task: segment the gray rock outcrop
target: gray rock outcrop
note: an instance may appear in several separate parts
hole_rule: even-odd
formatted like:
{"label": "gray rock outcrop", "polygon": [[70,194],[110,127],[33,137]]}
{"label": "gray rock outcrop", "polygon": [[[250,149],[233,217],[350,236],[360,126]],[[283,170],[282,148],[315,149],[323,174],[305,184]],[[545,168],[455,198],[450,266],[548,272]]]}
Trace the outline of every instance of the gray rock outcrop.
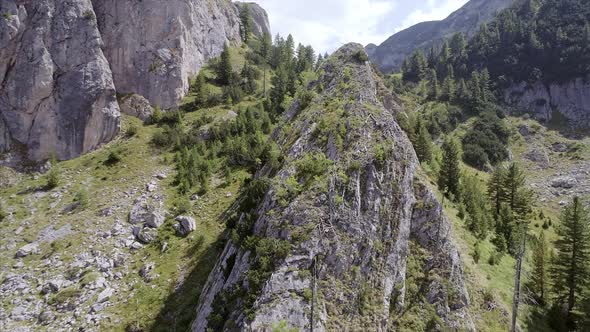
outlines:
{"label": "gray rock outcrop", "polygon": [[[197,74],[206,61],[221,54],[225,44],[237,45],[241,43],[240,34],[240,23],[238,6],[226,0],[199,1],[191,0],[171,0],[167,1],[151,0],[138,1],[134,0],[93,0],[95,10],[105,46],[105,54],[110,63],[117,92],[122,94],[135,93],[145,97],[154,106],[160,106],[165,109],[176,107],[181,98],[186,94],[189,88],[189,78]],[[268,26],[265,11],[257,6],[252,6],[253,19],[255,30],[264,31]],[[258,22],[266,22],[262,26]]]}
{"label": "gray rock outcrop", "polygon": [[160,206],[156,206],[157,202],[149,202],[146,197],[142,196],[135,201],[129,213],[129,223],[136,225],[137,224],[142,224],[147,227],[154,228],[158,228],[164,223],[165,217],[165,212]]}
{"label": "gray rock outcrop", "polygon": [[179,216],[174,219],[178,222],[177,223],[174,227],[174,228],[179,235],[184,236],[188,235],[190,233],[196,230],[196,222],[194,218],[185,216]]}
{"label": "gray rock outcrop", "polygon": [[266,11],[261,7],[257,4],[252,2],[235,2],[235,5],[241,10],[244,6],[248,6],[251,15],[252,21],[252,27],[253,33],[257,36],[262,36],[266,34],[271,35],[271,30],[268,15]]}
{"label": "gray rock outcrop", "polygon": [[142,96],[136,94],[132,94],[121,97],[119,102],[122,113],[136,117],[140,119],[145,122],[149,120],[152,116],[154,111],[153,107],[150,105],[149,101]]}
{"label": "gray rock outcrop", "polygon": [[[297,100],[285,116],[289,131],[276,130],[273,137],[285,153],[286,162],[274,170],[268,164],[257,173],[252,192],[239,200],[257,201],[256,208],[240,215],[235,234],[228,241],[200,296],[192,331],[220,330],[260,331],[271,330],[276,322],[284,322],[290,328],[309,331],[311,307],[314,302],[314,331],[352,330],[378,331],[395,330],[398,315],[412,307],[433,307],[434,316],[423,318],[440,320],[449,330],[474,330],[468,311],[469,299],[464,280],[460,254],[453,242],[451,224],[433,193],[418,178],[418,161],[409,139],[396,122],[395,115],[402,109],[368,62],[358,62],[358,53],[364,49],[359,44],[348,44],[333,54],[324,65],[322,76],[307,89],[314,90],[321,85],[322,91],[306,109],[300,110]],[[416,301],[406,286],[406,280],[423,272],[427,281],[420,287],[424,300]],[[298,169],[309,158],[326,166],[321,175],[307,177]],[[322,129],[319,124],[329,117],[347,125],[341,130]],[[300,190],[288,186],[297,182]],[[321,154],[330,160],[321,163]],[[256,196],[261,187],[267,189]]]}
{"label": "gray rock outcrop", "polygon": [[568,123],[561,123],[574,128],[590,128],[590,77],[584,78],[578,78],[565,83],[557,83],[547,84],[539,81],[533,84],[523,82],[515,84],[504,91],[504,100],[507,104],[512,106],[523,112],[528,113],[535,118],[541,121],[548,122],[554,120],[558,122],[563,121]]}
{"label": "gray rock outcrop", "polygon": [[[115,91],[122,95],[137,94],[123,100],[124,111],[145,120],[152,106],[160,106],[166,109],[176,107],[189,88],[189,78],[196,75],[205,62],[220,54],[225,44],[237,45],[241,44],[239,9],[244,3],[235,4],[228,0],[172,0],[168,1],[142,0],[0,0],[1,15],[0,20],[0,153],[18,152],[31,161],[41,161],[54,154],[61,160],[70,159],[92,150],[113,139],[120,130],[120,112]],[[255,4],[247,4],[251,8],[254,34],[271,33],[265,10]]]}
{"label": "gray rock outcrop", "polygon": [[70,159],[93,149],[110,140],[119,132],[120,116],[110,69],[101,49],[103,45],[90,0],[22,0],[1,0],[0,26],[0,153],[18,150],[24,152],[28,160],[39,161],[47,158],[54,153],[58,159]]}

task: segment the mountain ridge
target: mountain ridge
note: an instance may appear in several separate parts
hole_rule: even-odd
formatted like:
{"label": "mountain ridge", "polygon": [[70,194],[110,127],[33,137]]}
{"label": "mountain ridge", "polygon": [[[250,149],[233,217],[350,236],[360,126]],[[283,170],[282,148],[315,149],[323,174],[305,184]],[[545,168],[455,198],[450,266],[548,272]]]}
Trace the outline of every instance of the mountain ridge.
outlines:
{"label": "mountain ridge", "polygon": [[469,36],[473,35],[477,30],[481,23],[491,20],[498,11],[508,7],[516,1],[514,0],[471,0],[462,7],[451,14],[446,18],[440,21],[432,21],[422,22],[396,33],[390,37],[369,54],[372,61],[377,64],[383,73],[390,73],[401,69],[402,62],[416,50],[420,50],[425,51],[434,46],[436,46],[446,38],[450,38],[455,33],[461,32]]}

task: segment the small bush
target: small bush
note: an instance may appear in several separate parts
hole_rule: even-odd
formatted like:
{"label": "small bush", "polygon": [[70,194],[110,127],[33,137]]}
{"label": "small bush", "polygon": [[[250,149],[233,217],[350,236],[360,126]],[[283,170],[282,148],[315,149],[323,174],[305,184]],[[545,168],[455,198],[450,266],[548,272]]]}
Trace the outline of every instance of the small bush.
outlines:
{"label": "small bush", "polygon": [[175,211],[177,215],[181,215],[186,214],[190,212],[192,208],[192,205],[189,199],[185,197],[182,197],[175,200],[174,205]]}
{"label": "small bush", "polygon": [[179,111],[170,111],[162,114],[159,121],[157,123],[160,125],[167,125],[172,127],[181,124],[184,116],[183,112]]}
{"label": "small bush", "polygon": [[363,63],[369,61],[369,60],[368,56],[365,51],[359,50],[355,55],[355,59],[358,61]]}
{"label": "small bush", "polygon": [[300,104],[300,109],[303,110],[307,109],[311,104],[315,97],[315,93],[312,91],[306,90],[302,92],[301,92],[299,96]]}
{"label": "small bush", "polygon": [[46,180],[47,184],[46,185],[47,189],[53,189],[60,185],[60,174],[58,168],[55,166],[53,166],[46,176]]}
{"label": "small bush", "polygon": [[488,264],[492,266],[500,264],[501,261],[504,253],[496,251],[491,253],[489,258],[488,260]]}
{"label": "small bush", "polygon": [[4,209],[4,205],[0,202],[0,222],[1,222],[8,216],[8,212]]}
{"label": "small bush", "polygon": [[121,153],[117,150],[112,150],[109,154],[105,162],[106,165],[111,166],[119,163],[122,159]]}
{"label": "small bush", "polygon": [[83,16],[85,19],[90,20],[95,18],[94,12],[91,10],[86,10],[85,12],[84,10]]}
{"label": "small bush", "polygon": [[461,220],[465,220],[466,214],[466,209],[465,204],[461,203],[460,203],[458,208],[458,212],[457,215]]}
{"label": "small bush", "polygon": [[74,198],[74,202],[78,203],[78,209],[83,210],[87,208],[89,204],[89,198],[88,193],[86,190],[82,189],[76,193]]}
{"label": "small bush", "polygon": [[481,257],[481,250],[479,244],[476,244],[474,251],[472,255],[473,258],[475,263],[478,264]]}
{"label": "small bush", "polygon": [[329,167],[334,163],[326,157],[324,153],[314,153],[312,154],[307,154],[301,159],[296,162],[296,165],[298,173],[297,176],[304,179],[304,181],[308,184],[310,180],[317,176],[323,175],[327,172]]}
{"label": "small bush", "polygon": [[155,124],[159,124],[162,119],[163,115],[161,110],[159,106],[156,106],[153,113],[151,117],[150,123]]}
{"label": "small bush", "polygon": [[131,124],[127,129],[125,136],[129,138],[133,137],[137,135],[139,131],[139,127],[137,125],[133,124]]}

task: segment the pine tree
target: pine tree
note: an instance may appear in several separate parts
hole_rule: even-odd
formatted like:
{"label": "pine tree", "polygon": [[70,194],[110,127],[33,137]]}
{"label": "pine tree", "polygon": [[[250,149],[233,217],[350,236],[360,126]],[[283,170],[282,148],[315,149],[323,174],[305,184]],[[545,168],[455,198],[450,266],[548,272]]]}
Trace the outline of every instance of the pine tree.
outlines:
{"label": "pine tree", "polygon": [[262,58],[264,61],[263,65],[265,65],[270,61],[272,54],[272,40],[271,36],[267,33],[265,33],[262,38],[262,40],[259,47],[259,54]]}
{"label": "pine tree", "polygon": [[289,34],[286,40],[285,46],[283,54],[283,63],[288,64],[286,65],[292,66],[295,52],[295,44],[293,36]]}
{"label": "pine tree", "polygon": [[273,69],[277,69],[282,63],[284,66],[283,57],[285,46],[285,40],[278,34],[275,36],[273,48],[272,50],[271,65]]}
{"label": "pine tree", "polygon": [[270,92],[270,96],[272,104],[272,109],[280,114],[284,111],[281,107],[287,93],[288,89],[288,82],[289,78],[287,69],[285,69],[285,66],[280,66],[277,70],[274,77],[272,79],[272,87]]}
{"label": "pine tree", "polygon": [[531,289],[537,301],[540,305],[544,305],[546,300],[547,282],[547,263],[548,257],[547,252],[548,244],[545,238],[544,231],[542,230],[536,242],[533,253],[533,260],[532,258],[533,269],[531,277]]}
{"label": "pine tree", "polygon": [[487,189],[488,197],[490,198],[494,219],[498,220],[502,206],[502,203],[506,201],[506,194],[504,188],[505,168],[502,166],[498,166],[494,171],[488,181],[487,185]]}
{"label": "pine tree", "polygon": [[320,69],[324,61],[323,55],[320,53],[318,56],[316,63],[315,70],[319,70],[319,67]]}
{"label": "pine tree", "polygon": [[247,3],[243,3],[241,7],[240,14],[240,31],[242,39],[245,43],[248,43],[252,32],[252,21],[250,9],[248,4]]}
{"label": "pine tree", "polygon": [[443,100],[447,101],[451,101],[455,100],[455,92],[456,94],[455,87],[455,83],[453,79],[449,76],[444,79],[442,88],[441,97]]}
{"label": "pine tree", "polygon": [[195,84],[193,88],[193,92],[195,93],[195,99],[194,103],[197,108],[201,108],[207,106],[209,95],[209,91],[204,73],[200,72],[195,80]]}
{"label": "pine tree", "polygon": [[231,63],[230,53],[229,46],[226,44],[222,53],[220,57],[220,61],[218,65],[217,72],[217,77],[220,84],[225,85],[229,85],[233,71]]}
{"label": "pine tree", "polygon": [[440,190],[447,196],[451,196],[458,200],[459,197],[460,170],[459,161],[459,149],[457,144],[452,138],[447,138],[442,145],[443,157],[438,183]]}
{"label": "pine tree", "polygon": [[489,102],[493,102],[494,100],[494,96],[491,90],[490,83],[490,76],[489,72],[487,68],[484,68],[480,75],[480,86],[479,90],[481,91],[481,97],[484,104]]}
{"label": "pine tree", "polygon": [[434,100],[436,100],[440,95],[440,87],[438,82],[437,73],[434,69],[429,69],[431,70],[428,70],[427,78],[429,85],[429,97]]}
{"label": "pine tree", "polygon": [[524,172],[517,163],[511,163],[506,169],[503,179],[503,184],[505,195],[505,200],[508,205],[514,212],[518,212],[518,208],[526,208],[526,206],[522,206],[519,202],[519,193],[526,183],[526,178]]}
{"label": "pine tree", "polygon": [[576,321],[580,318],[576,311],[581,303],[584,290],[590,281],[590,221],[588,212],[583,206],[579,198],[575,197],[572,203],[564,209],[561,219],[562,223],[556,230],[558,237],[554,244],[557,251],[557,254],[550,271],[553,284],[553,289],[557,303],[566,304],[568,315],[568,325],[575,326]]}
{"label": "pine tree", "polygon": [[427,67],[427,62],[423,55],[421,51],[416,51],[410,58],[402,69],[403,69],[402,74],[404,82],[405,81],[415,82],[416,83],[425,78],[426,71]]}
{"label": "pine tree", "polygon": [[241,72],[241,76],[243,81],[243,91],[247,94],[253,94],[256,92],[257,86],[256,80],[259,73],[256,69],[248,64],[248,62],[245,62],[243,68]]}
{"label": "pine tree", "polygon": [[469,230],[479,239],[486,239],[489,231],[493,229],[493,220],[488,216],[486,206],[486,199],[480,188],[479,179],[474,176],[463,176],[460,186],[461,197],[462,205],[464,206],[468,216],[466,224]]}
{"label": "pine tree", "polygon": [[462,103],[466,103],[471,99],[469,90],[466,83],[464,79],[460,78],[458,86],[456,95],[458,100]]}
{"label": "pine tree", "polygon": [[451,52],[454,58],[458,60],[459,62],[463,62],[467,55],[466,51],[467,43],[465,36],[463,33],[455,33],[451,39],[450,44]]}
{"label": "pine tree", "polygon": [[414,130],[415,134],[415,150],[418,158],[420,162],[430,162],[432,158],[432,141],[429,133],[426,127],[422,121],[418,119]]}

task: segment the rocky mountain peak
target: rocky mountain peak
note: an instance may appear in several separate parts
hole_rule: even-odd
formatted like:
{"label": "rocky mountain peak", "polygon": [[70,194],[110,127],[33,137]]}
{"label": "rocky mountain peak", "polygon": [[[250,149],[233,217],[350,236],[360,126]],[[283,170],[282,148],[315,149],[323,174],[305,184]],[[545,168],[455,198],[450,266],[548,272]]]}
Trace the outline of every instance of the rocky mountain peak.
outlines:
{"label": "rocky mountain peak", "polygon": [[395,115],[401,106],[387,90],[370,65],[362,45],[348,43],[332,55],[323,66],[319,79],[308,86],[308,92],[298,99],[284,117],[285,125],[273,135],[285,153],[283,165],[266,165],[251,183],[257,190],[247,191],[248,202],[255,201],[253,210],[247,210],[243,204],[236,208],[238,223],[200,297],[192,331],[236,329],[241,330],[268,330],[278,321],[302,330],[309,329],[312,323],[316,331],[341,329],[385,330],[396,325],[411,299],[406,298],[406,282],[416,271],[408,269],[408,260],[416,260],[428,276],[426,301],[411,305],[435,308],[436,315],[424,319],[442,319],[447,326],[471,329],[466,309],[469,301],[463,280],[460,256],[453,243],[449,222],[435,196],[418,178],[416,156],[411,144],[396,122]]}

